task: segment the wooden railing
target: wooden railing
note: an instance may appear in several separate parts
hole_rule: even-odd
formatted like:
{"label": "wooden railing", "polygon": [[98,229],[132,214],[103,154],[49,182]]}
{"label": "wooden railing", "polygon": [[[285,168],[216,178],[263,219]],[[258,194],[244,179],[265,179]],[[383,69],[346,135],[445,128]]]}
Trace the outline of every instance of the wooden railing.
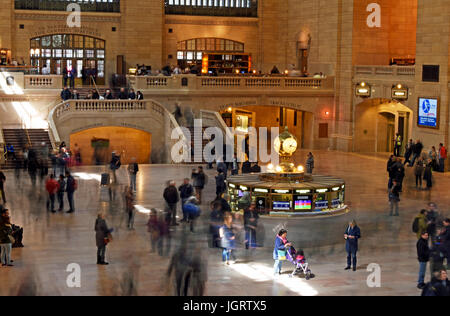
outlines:
{"label": "wooden railing", "polygon": [[293,91],[315,89],[330,90],[334,89],[334,77],[316,78],[282,76],[278,77],[269,76],[265,77],[253,76],[249,77],[227,76],[215,76],[211,77],[191,75],[175,75],[173,76],[128,76],[128,83],[136,90],[184,90],[199,91],[222,90],[264,90],[268,89],[275,90],[288,90]]}
{"label": "wooden railing", "polygon": [[60,75],[25,75],[25,89],[62,89],[62,76]]}

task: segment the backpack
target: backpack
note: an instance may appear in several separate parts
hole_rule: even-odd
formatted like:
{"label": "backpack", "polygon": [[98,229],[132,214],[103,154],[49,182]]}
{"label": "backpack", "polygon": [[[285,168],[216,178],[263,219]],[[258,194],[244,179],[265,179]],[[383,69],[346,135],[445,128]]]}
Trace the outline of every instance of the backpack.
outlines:
{"label": "backpack", "polygon": [[416,217],[413,222],[412,227],[413,234],[414,233],[418,233],[419,231],[419,217]]}

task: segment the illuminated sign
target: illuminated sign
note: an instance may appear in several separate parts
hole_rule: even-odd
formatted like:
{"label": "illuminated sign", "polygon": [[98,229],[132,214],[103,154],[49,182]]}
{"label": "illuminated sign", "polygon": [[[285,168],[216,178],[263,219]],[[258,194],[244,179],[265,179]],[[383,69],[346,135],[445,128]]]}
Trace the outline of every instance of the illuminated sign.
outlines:
{"label": "illuminated sign", "polygon": [[419,98],[418,103],[418,127],[439,128],[439,116],[438,118],[439,112],[439,103],[437,98]]}

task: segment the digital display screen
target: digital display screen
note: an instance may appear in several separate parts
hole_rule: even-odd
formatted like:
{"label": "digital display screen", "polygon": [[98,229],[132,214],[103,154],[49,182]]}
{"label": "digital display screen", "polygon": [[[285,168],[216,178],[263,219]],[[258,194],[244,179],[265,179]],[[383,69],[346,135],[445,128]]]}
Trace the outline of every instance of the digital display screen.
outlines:
{"label": "digital display screen", "polygon": [[438,99],[434,98],[419,98],[418,111],[418,125],[423,127],[438,128]]}
{"label": "digital display screen", "polygon": [[296,200],[295,203],[295,210],[311,210],[312,206],[312,204],[311,200]]}
{"label": "digital display screen", "polygon": [[339,207],[341,203],[340,199],[333,199],[332,202],[332,207]]}
{"label": "digital display screen", "polygon": [[273,210],[290,210],[290,202],[274,201],[273,204]]}
{"label": "digital display screen", "polygon": [[328,208],[328,201],[326,200],[322,200],[324,201],[316,201],[315,204],[315,209],[323,209]]}
{"label": "digital display screen", "polygon": [[238,191],[238,197],[243,197],[244,193],[243,195],[243,191],[239,190]]}

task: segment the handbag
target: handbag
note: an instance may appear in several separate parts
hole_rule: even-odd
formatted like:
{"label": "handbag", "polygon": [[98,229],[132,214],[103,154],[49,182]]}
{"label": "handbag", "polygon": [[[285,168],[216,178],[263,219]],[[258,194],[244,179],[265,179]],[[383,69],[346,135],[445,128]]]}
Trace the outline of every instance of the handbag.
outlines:
{"label": "handbag", "polygon": [[286,250],[277,250],[278,254],[278,260],[282,260],[280,261],[286,260]]}
{"label": "handbag", "polygon": [[11,244],[15,244],[15,239],[12,235],[8,235],[9,238],[11,242]]}
{"label": "handbag", "polygon": [[109,243],[112,241],[112,237],[109,233],[108,236],[104,238],[104,241],[105,245],[109,245],[107,244]]}

